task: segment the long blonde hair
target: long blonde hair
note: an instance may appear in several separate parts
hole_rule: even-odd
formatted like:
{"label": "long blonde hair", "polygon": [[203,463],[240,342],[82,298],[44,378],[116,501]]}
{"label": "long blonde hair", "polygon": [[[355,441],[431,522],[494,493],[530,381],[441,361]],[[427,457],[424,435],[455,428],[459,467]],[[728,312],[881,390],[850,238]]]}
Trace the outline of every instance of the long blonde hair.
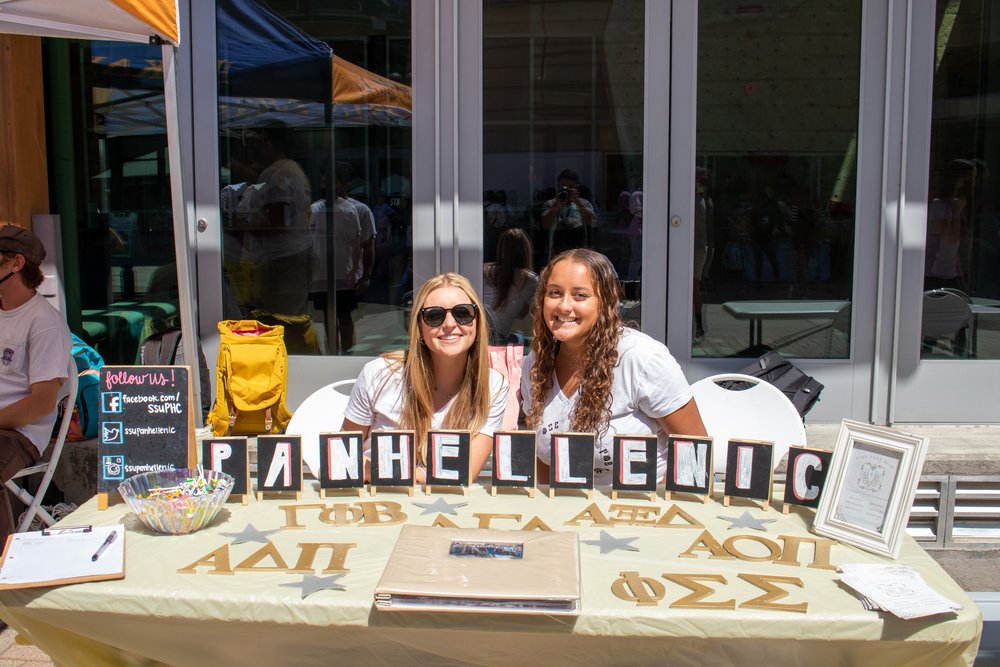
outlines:
{"label": "long blonde hair", "polygon": [[552,389],[555,364],[559,343],[555,339],[543,315],[543,309],[547,285],[554,267],[561,261],[574,261],[587,267],[599,303],[598,317],[587,337],[583,363],[586,369],[579,390],[579,397],[572,413],[570,428],[575,431],[588,432],[601,432],[606,429],[611,417],[612,384],[613,370],[618,361],[618,341],[623,328],[619,307],[622,296],[622,289],[612,265],[604,255],[588,249],[571,249],[558,254],[542,271],[534,305],[535,314],[531,347],[534,357],[534,364],[530,373],[531,387],[531,403],[526,419],[528,425],[534,427],[541,421],[546,398]]}
{"label": "long blonde hair", "polygon": [[434,411],[433,394],[435,383],[430,351],[421,341],[420,320],[419,312],[432,292],[443,287],[454,287],[462,290],[477,309],[476,338],[469,351],[461,384],[442,423],[441,428],[471,430],[473,434],[480,431],[488,418],[491,404],[488,327],[482,302],[469,281],[457,273],[446,273],[432,277],[421,286],[414,297],[409,324],[409,350],[405,353],[391,353],[385,356],[403,366],[403,404],[401,427],[415,431],[417,462],[424,464],[427,433],[431,428]]}

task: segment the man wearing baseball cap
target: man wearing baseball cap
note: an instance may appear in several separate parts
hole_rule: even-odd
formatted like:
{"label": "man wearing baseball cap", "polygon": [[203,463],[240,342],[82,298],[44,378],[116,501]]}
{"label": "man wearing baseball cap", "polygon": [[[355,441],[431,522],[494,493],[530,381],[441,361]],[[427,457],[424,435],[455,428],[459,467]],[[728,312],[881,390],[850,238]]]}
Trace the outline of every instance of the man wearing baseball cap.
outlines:
{"label": "man wearing baseball cap", "polygon": [[[67,378],[71,339],[65,320],[36,290],[43,280],[39,265],[46,255],[43,244],[31,231],[12,225],[0,227],[0,479],[7,481],[18,471],[37,462],[48,444],[56,416],[56,405],[60,388]],[[7,492],[0,493],[0,546],[16,528]]]}

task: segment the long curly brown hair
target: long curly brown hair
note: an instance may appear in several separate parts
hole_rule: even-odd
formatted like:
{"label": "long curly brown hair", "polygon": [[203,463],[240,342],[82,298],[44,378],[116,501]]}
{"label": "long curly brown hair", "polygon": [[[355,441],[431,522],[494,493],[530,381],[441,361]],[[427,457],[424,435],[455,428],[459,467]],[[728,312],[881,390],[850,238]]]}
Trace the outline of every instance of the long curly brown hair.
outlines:
{"label": "long curly brown hair", "polygon": [[604,255],[588,249],[572,249],[560,253],[542,271],[534,303],[533,337],[531,347],[535,361],[530,374],[531,388],[531,404],[526,419],[528,426],[535,427],[541,421],[546,398],[553,387],[555,364],[560,345],[553,336],[543,314],[543,307],[549,280],[554,267],[561,261],[573,261],[586,266],[599,301],[599,315],[587,337],[583,363],[586,370],[579,389],[579,397],[571,416],[571,430],[582,432],[604,432],[611,417],[612,372],[618,361],[617,343],[622,332],[622,323],[619,307],[622,297],[622,289],[613,266]]}

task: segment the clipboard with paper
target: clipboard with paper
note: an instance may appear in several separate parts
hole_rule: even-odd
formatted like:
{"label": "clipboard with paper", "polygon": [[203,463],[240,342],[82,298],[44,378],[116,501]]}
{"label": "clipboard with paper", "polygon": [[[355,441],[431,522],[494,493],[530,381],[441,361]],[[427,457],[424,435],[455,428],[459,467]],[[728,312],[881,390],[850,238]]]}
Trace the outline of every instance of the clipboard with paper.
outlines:
{"label": "clipboard with paper", "polygon": [[102,527],[85,527],[57,528],[13,534],[8,539],[0,563],[0,590],[7,589],[53,586],[91,581],[118,579],[125,577],[125,529],[123,525]]}

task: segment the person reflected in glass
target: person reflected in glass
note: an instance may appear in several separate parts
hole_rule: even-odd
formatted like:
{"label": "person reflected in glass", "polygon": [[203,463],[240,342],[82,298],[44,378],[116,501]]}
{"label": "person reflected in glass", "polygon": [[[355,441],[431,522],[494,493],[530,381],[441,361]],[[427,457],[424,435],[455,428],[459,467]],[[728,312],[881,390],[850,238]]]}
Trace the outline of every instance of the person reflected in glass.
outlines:
{"label": "person reflected in glass", "polygon": [[626,221],[624,225],[624,230],[629,246],[629,257],[625,279],[631,281],[636,281],[641,278],[642,248],[643,194],[641,184],[641,179],[637,179],[637,187],[633,192],[623,191],[619,197],[619,212]]}
{"label": "person reflected in glass", "polygon": [[558,175],[555,196],[545,201],[541,216],[543,229],[550,231],[550,258],[565,250],[584,247],[587,243],[587,229],[596,223],[596,214],[592,203],[582,196],[577,172],[566,168]]}
{"label": "person reflected in glass", "polygon": [[932,200],[928,208],[928,235],[925,289],[946,288],[958,289],[969,294],[968,278],[969,266],[967,249],[971,244],[973,196],[977,174],[977,165],[973,160],[956,159],[949,162],[942,176],[943,185],[942,196]]}
{"label": "person reflected in glass", "polygon": [[484,224],[487,242],[484,250],[488,259],[493,260],[492,254],[497,247],[501,234],[513,223],[511,212],[507,205],[507,196],[504,190],[487,190],[484,194]]}
{"label": "person reflected in glass", "polygon": [[356,212],[361,228],[361,263],[355,266],[355,295],[358,301],[365,296],[370,288],[376,252],[377,230],[374,213],[368,205],[352,196],[352,188],[355,182],[355,171],[349,162],[337,161],[335,174],[337,194],[339,198],[343,198]]}
{"label": "person reflected in glass", "polygon": [[[329,278],[332,270],[335,299],[336,340],[330,342],[331,353],[347,354],[356,341],[352,313],[358,306],[357,290],[364,266],[363,255],[364,247],[368,242],[365,237],[374,235],[371,229],[360,221],[358,210],[345,195],[350,183],[350,177],[346,180],[338,162],[334,186],[336,193],[331,204],[325,196],[312,204],[310,226],[312,234],[311,269],[312,278],[310,292],[315,308],[324,313],[324,321],[328,317],[327,308]],[[327,260],[328,254],[333,258],[332,267]]]}
{"label": "person reflected in glass", "polygon": [[272,314],[297,315],[308,313],[309,258],[311,243],[309,228],[311,189],[309,180],[299,163],[290,157],[292,149],[292,131],[286,124],[275,123],[260,129],[260,160],[265,166],[259,174],[253,187],[243,193],[240,207],[249,212],[249,227],[245,236],[244,256],[250,265],[252,286],[250,296],[252,308]]}
{"label": "person reflected in glass", "polygon": [[426,435],[433,428],[468,430],[472,432],[470,456],[470,481],[477,477],[491,451],[493,434],[502,424],[507,397],[507,380],[489,365],[489,334],[482,302],[467,279],[455,273],[446,273],[428,279],[415,294],[409,326],[409,350],[389,353],[366,364],[357,379],[346,407],[342,430],[363,432],[367,479],[369,475],[370,434],[373,430],[406,429],[415,431],[416,459],[415,482],[426,482]]}
{"label": "person reflected in glass", "polygon": [[655,434],[658,438],[658,476],[666,475],[666,439],[668,434],[707,435],[690,387],[675,359],[664,345],[646,335],[623,325],[619,306],[623,295],[615,270],[606,256],[588,249],[577,249],[558,254],[542,271],[534,305],[536,314],[530,353],[525,362],[521,384],[523,408],[528,426],[535,429],[540,480],[547,480],[551,432],[592,432],[597,434],[594,457],[595,485],[610,485],[613,463],[612,447],[614,434]]}
{"label": "person reflected in glass", "polygon": [[799,298],[809,297],[809,282],[816,267],[818,239],[820,228],[819,208],[809,193],[808,180],[805,175],[798,179],[788,173],[782,176],[788,195],[785,202],[784,211],[795,253],[794,291]]}
{"label": "person reflected in glass", "polygon": [[769,262],[774,283],[780,282],[782,277],[780,265],[778,259],[777,244],[779,236],[785,232],[786,228],[784,213],[772,185],[766,185],[758,197],[750,216],[750,235],[756,275],[756,282],[758,287],[762,287],[763,281],[763,260],[765,256]]}
{"label": "person reflected in glass", "polygon": [[484,297],[491,324],[491,339],[498,343],[506,343],[514,331],[514,323],[527,315],[538,285],[538,276],[533,270],[531,242],[525,232],[519,228],[504,230],[497,243],[497,260],[483,265]]}
{"label": "person reflected in glass", "polygon": [[695,203],[693,293],[692,303],[695,329],[693,339],[697,342],[704,338],[705,332],[703,305],[705,295],[707,278],[711,267],[714,218],[714,204],[708,192],[708,170],[699,166],[696,170],[695,187]]}

